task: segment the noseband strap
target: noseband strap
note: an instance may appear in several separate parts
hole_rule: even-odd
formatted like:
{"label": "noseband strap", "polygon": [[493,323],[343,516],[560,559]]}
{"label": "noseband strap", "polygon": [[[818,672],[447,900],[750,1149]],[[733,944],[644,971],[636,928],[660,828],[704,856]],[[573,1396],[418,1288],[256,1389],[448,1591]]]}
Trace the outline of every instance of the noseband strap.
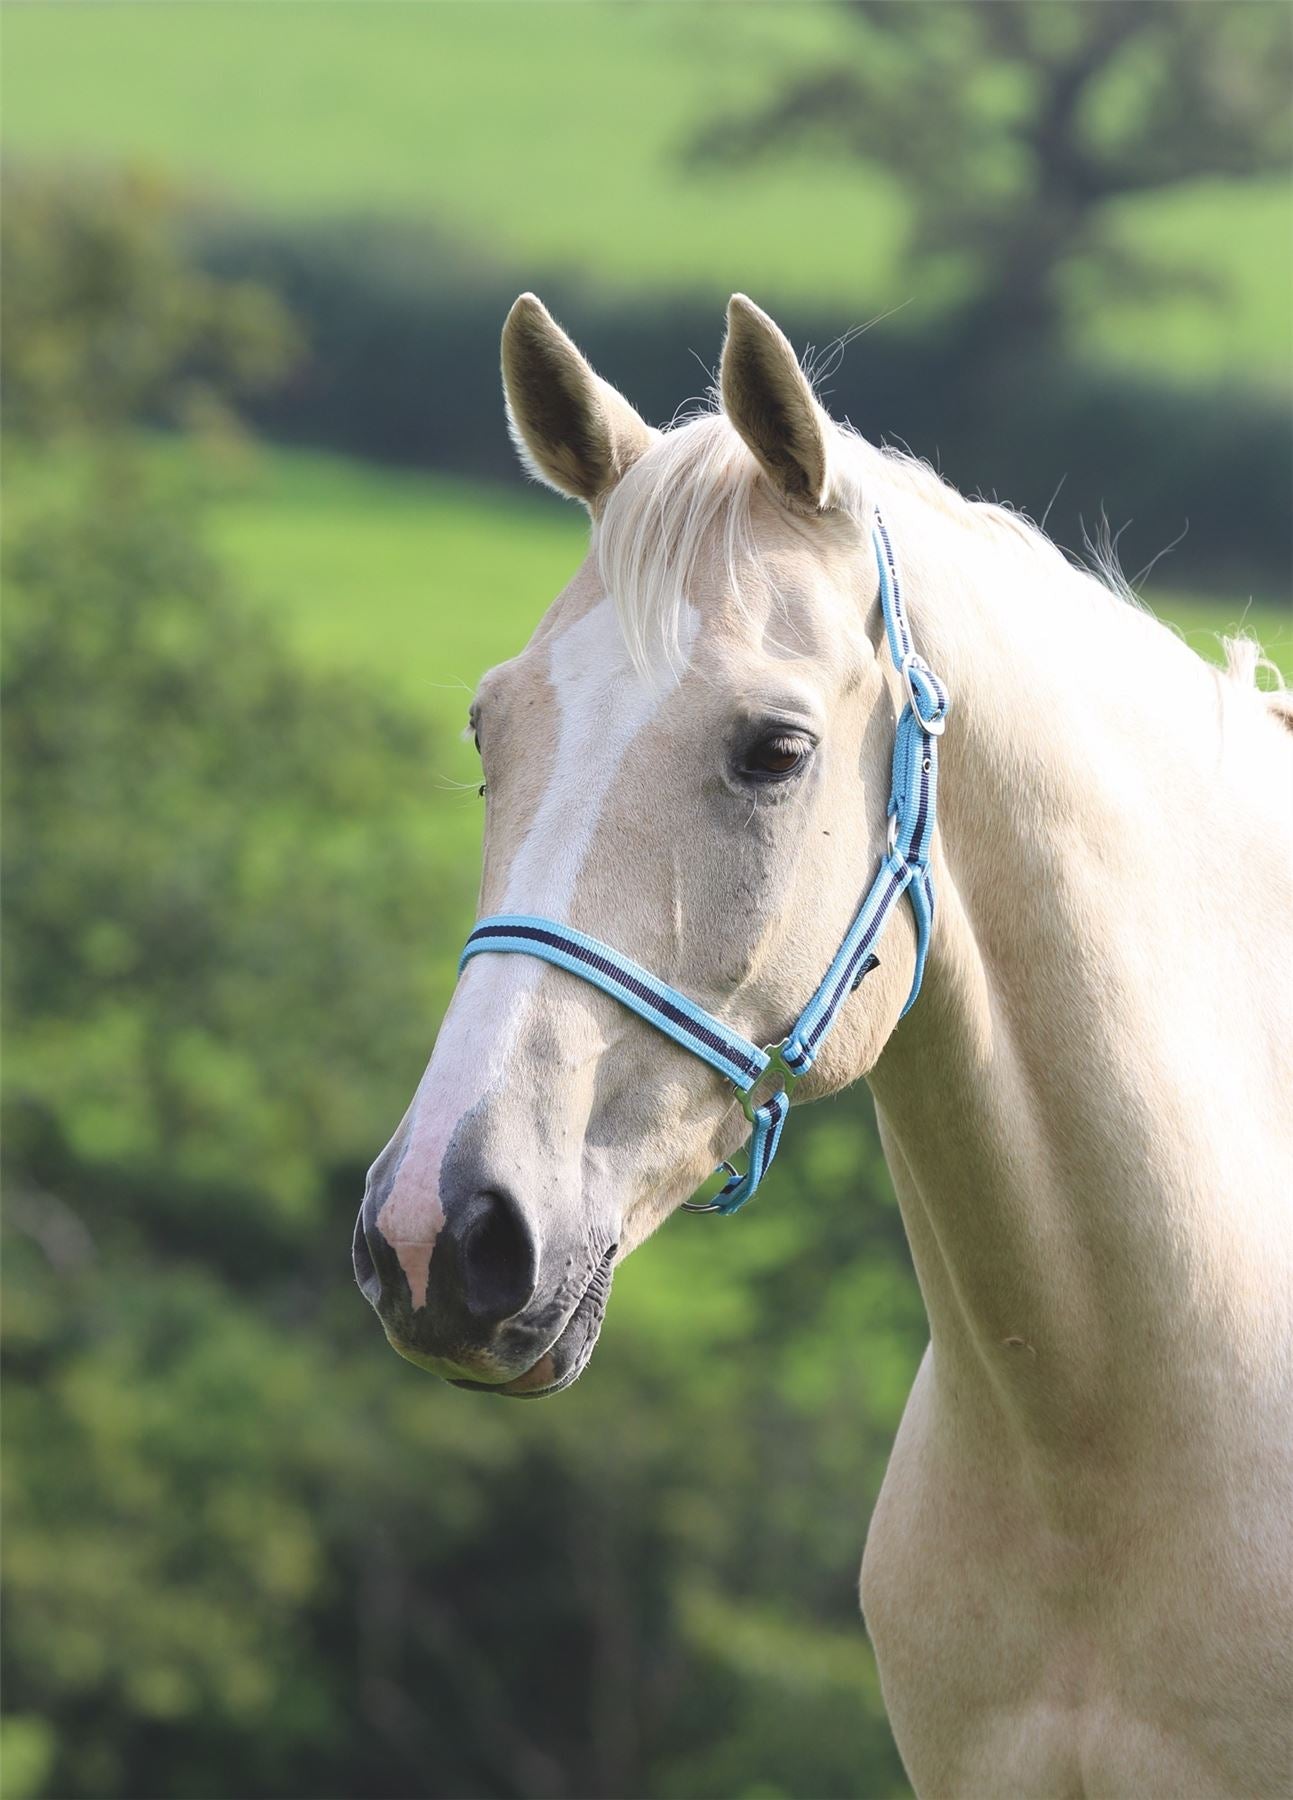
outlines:
{"label": "noseband strap", "polygon": [[[904,892],[909,896],[916,928],[917,949],[913,983],[902,1013],[910,1009],[921,988],[934,912],[934,894],[929,859],[936,818],[937,749],[948,711],[948,691],[913,648],[892,544],[877,508],[871,534],[879,571],[880,600],[890,653],[906,690],[894,741],[886,855],[821,983],[782,1042],[761,1049],[678,991],[613,948],[569,926],[539,916],[505,915],[483,919],[469,935],[458,968],[481,953],[518,953],[538,957],[591,983],[706,1063],[732,1085],[751,1125],[746,1172],[722,1165],[729,1178],[715,1200],[690,1210],[733,1213],[755,1193],[777,1152],[794,1084],[809,1071],[843,1003],[879,961],[873,950]],[[767,1076],[781,1083],[763,1104],[755,1104],[752,1094]]]}

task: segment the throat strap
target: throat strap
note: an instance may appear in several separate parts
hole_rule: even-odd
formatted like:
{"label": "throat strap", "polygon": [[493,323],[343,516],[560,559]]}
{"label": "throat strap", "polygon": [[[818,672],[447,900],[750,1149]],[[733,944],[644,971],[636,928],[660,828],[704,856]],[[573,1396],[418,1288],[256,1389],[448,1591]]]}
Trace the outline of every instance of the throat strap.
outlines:
{"label": "throat strap", "polygon": [[[467,939],[458,968],[481,953],[518,953],[540,958],[591,983],[710,1066],[733,1086],[751,1126],[746,1172],[721,1165],[730,1178],[715,1199],[691,1210],[733,1213],[754,1194],[774,1159],[789,1110],[791,1088],[812,1066],[842,1006],[879,961],[873,949],[904,892],[909,897],[916,930],[916,964],[904,1016],[920,992],[934,915],[934,893],[929,861],[936,819],[938,739],[944,730],[949,701],[945,687],[912,646],[896,561],[888,534],[877,509],[872,529],[886,639],[906,691],[895,734],[888,816],[888,849],[828,970],[784,1040],[761,1049],[680,992],[610,946],[567,925],[535,915],[500,915],[481,920]],[[766,1076],[782,1084],[759,1106],[751,1098]]]}

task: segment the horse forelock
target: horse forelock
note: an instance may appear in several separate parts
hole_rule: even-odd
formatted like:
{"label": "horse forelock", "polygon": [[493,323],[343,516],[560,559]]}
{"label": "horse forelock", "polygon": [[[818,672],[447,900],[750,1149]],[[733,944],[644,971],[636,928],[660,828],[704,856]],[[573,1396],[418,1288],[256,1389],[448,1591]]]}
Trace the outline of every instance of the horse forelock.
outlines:
{"label": "horse forelock", "polygon": [[701,558],[717,553],[721,557],[730,594],[739,604],[753,559],[751,502],[758,466],[727,418],[720,411],[707,411],[679,423],[664,433],[609,497],[597,527],[594,550],[606,591],[613,597],[626,647],[638,672],[652,680],[664,669],[680,672],[683,662],[684,614]]}

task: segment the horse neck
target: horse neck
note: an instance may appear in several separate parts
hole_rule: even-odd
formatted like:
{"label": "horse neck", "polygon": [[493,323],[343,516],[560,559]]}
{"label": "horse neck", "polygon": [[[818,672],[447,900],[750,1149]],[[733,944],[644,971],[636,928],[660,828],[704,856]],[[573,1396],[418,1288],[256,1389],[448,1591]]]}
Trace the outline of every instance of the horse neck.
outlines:
{"label": "horse neck", "polygon": [[1291,889],[1286,829],[1274,828],[1289,777],[1286,747],[1254,702],[1149,619],[1107,597],[1024,533],[901,502],[885,507],[905,570],[916,642],[954,695],[940,773],[939,915],[923,995],[872,1071],[871,1085],[931,1323],[935,1368],[949,1371],[977,1431],[989,1417],[1035,1446],[1089,1445],[1091,1431],[1151,1434],[1176,1410],[1197,1411],[1195,1386],[1242,1362],[1278,1311],[1289,1343],[1290,1223],[1276,1156],[1291,1151],[1286,1098],[1293,1027]]}

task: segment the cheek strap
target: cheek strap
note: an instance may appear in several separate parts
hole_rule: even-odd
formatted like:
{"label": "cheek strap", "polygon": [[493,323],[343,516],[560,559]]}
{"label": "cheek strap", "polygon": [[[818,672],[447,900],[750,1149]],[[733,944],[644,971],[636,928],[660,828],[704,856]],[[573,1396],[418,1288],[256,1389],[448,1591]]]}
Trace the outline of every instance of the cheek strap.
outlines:
{"label": "cheek strap", "polygon": [[[912,646],[896,564],[887,530],[877,509],[872,529],[887,642],[905,689],[893,751],[887,851],[825,975],[783,1041],[760,1048],[671,986],[610,946],[563,923],[535,915],[502,915],[480,920],[468,938],[458,968],[482,953],[519,953],[542,959],[592,984],[710,1066],[733,1087],[751,1126],[746,1172],[721,1164],[729,1179],[713,1201],[687,1204],[690,1211],[733,1213],[756,1193],[777,1152],[795,1084],[812,1066],[843,1004],[879,961],[873,950],[904,892],[909,896],[916,929],[916,963],[904,1015],[916,1000],[923,978],[936,903],[929,861],[936,818],[938,740],[944,731],[949,701],[946,689]],[[780,1082],[768,1099],[756,1106],[753,1095],[766,1076]]]}

